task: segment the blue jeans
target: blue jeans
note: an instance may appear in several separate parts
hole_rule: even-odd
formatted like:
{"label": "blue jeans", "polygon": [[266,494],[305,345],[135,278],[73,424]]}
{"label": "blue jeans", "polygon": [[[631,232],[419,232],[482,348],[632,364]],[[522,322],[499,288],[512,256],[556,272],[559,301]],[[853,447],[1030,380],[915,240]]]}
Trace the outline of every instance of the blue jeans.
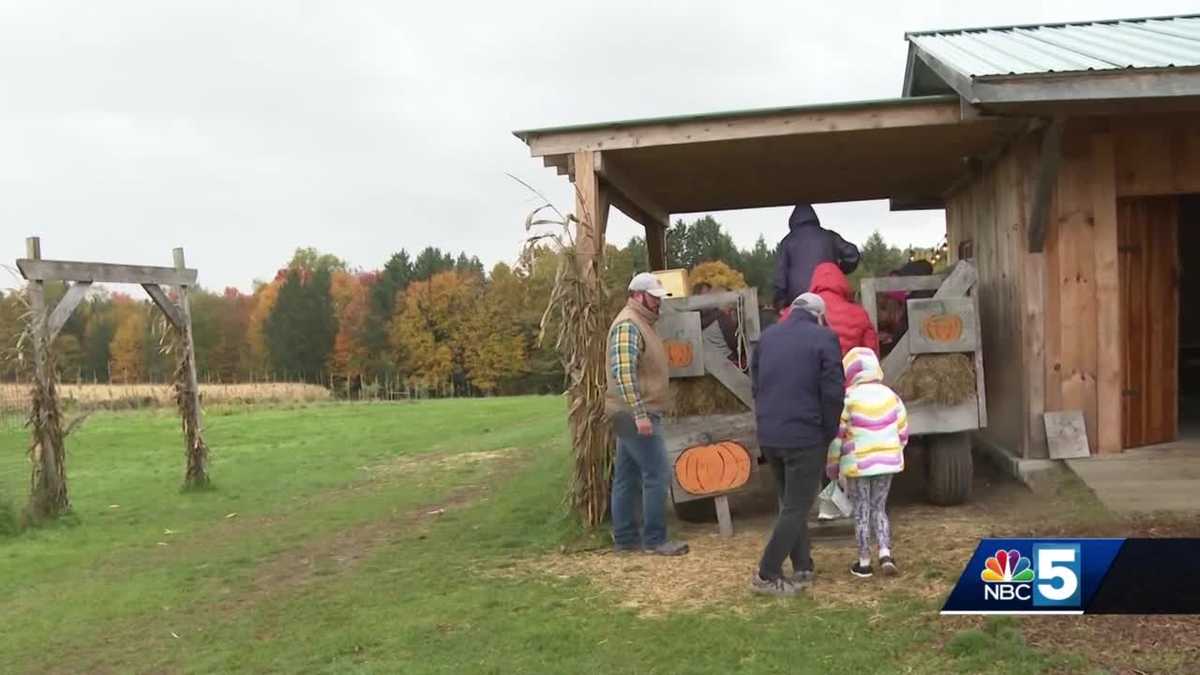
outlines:
{"label": "blue jeans", "polygon": [[[614,417],[614,432],[616,436],[616,451],[611,503],[614,544],[619,547],[655,547],[665,542],[667,534],[665,516],[669,471],[665,444],[660,417],[652,416],[653,434],[649,436],[638,435],[631,415],[621,414]],[[638,520],[639,502],[641,506],[643,528],[639,534]]]}

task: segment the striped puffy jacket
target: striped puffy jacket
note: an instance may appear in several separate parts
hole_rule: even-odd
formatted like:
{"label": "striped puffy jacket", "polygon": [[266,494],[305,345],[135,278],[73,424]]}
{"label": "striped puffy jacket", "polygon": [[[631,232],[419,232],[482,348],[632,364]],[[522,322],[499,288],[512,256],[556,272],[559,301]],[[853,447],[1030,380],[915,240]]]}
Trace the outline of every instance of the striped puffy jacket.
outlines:
{"label": "striped puffy jacket", "polygon": [[878,359],[872,350],[860,346],[850,350],[843,359],[847,388],[838,436],[829,446],[827,460],[827,474],[831,480],[839,477],[854,478],[899,473],[905,468],[903,451],[908,441],[907,411],[902,401],[892,390],[882,383],[883,373]]}

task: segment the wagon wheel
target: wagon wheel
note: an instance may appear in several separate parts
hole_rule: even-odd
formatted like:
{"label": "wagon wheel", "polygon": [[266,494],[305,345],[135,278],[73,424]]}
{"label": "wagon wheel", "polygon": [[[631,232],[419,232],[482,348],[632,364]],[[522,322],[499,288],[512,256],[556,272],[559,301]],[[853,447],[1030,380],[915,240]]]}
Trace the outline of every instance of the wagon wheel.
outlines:
{"label": "wagon wheel", "polygon": [[928,438],[927,468],[927,498],[931,503],[944,506],[957,505],[965,502],[969,498],[973,479],[973,461],[970,435],[964,432],[934,435]]}

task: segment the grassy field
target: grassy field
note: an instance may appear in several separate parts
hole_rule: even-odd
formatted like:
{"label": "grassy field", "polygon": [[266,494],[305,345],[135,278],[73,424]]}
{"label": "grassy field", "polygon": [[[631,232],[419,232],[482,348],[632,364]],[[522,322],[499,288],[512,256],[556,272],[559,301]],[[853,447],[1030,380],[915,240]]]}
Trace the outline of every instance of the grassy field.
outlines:
{"label": "grassy field", "polygon": [[[75,515],[68,523],[0,538],[0,658],[4,672],[287,672],[372,673],[656,672],[993,673],[1092,672],[1088,660],[1065,649],[1030,647],[1020,624],[1008,622],[945,623],[936,616],[937,599],[880,586],[878,602],[761,601],[741,593],[715,605],[678,611],[628,602],[640,587],[613,585],[585,561],[612,558],[595,554],[561,555],[560,547],[585,548],[589,542],[560,511],[567,466],[562,403],[555,397],[386,404],[321,404],[274,409],[214,410],[207,420],[215,491],[181,495],[183,456],[177,420],[169,410],[106,413],[92,417],[69,441],[69,470]],[[15,429],[0,431],[0,500],[19,506],[26,491],[25,435]],[[668,561],[633,558],[623,572],[652,571]]]}

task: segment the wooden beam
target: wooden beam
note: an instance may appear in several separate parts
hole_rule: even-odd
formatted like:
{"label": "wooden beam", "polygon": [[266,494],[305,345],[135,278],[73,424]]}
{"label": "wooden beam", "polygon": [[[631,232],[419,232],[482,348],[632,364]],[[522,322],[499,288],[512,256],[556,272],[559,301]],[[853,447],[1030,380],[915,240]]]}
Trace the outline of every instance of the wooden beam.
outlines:
{"label": "wooden beam", "polygon": [[50,315],[47,324],[47,341],[52,344],[59,333],[77,306],[85,298],[92,282],[77,282],[71,286]]}
{"label": "wooden beam", "polygon": [[1062,140],[1064,120],[1057,117],[1044,131],[1043,135],[1036,183],[1029,218],[1029,235],[1028,248],[1031,253],[1040,253],[1044,251],[1047,225],[1050,209],[1051,199],[1056,181],[1062,154]]}
{"label": "wooden beam", "polygon": [[65,281],[109,283],[158,284],[190,286],[195,284],[198,274],[195,269],[178,269],[163,267],[142,266],[51,260],[38,260],[26,258],[17,260],[17,265],[25,279],[32,281]]}
{"label": "wooden beam", "polygon": [[1005,107],[1023,103],[1038,104],[1089,101],[1103,102],[1144,99],[1168,99],[1200,96],[1200,79],[1196,76],[1199,69],[1192,67],[1156,69],[1119,69],[1081,73],[989,76],[974,78],[971,87],[974,102],[985,110],[1001,110]]}
{"label": "wooden beam", "polygon": [[1115,142],[1111,133],[1100,133],[1093,136],[1091,144],[1091,192],[1095,265],[1095,287],[1097,314],[1096,339],[1098,343],[1097,356],[1097,432],[1096,447],[1100,453],[1119,453],[1122,448],[1122,351],[1116,193]]}
{"label": "wooden beam", "polygon": [[178,306],[170,300],[160,286],[152,284],[143,284],[143,287],[149,295],[153,301],[165,315],[170,323],[177,329],[184,330],[184,320]]}
{"label": "wooden beam", "polygon": [[648,120],[518,132],[528,145],[534,158],[587,150],[611,150],[662,145],[889,128],[963,124],[958,98],[938,97],[932,100],[908,99],[886,103],[861,103],[702,116],[688,118]]}
{"label": "wooden beam", "polygon": [[600,151],[593,154],[595,172],[600,175],[609,186],[634,205],[649,218],[650,222],[644,220],[640,221],[643,225],[666,222],[668,216],[666,211],[640,189],[636,182],[630,179],[622,167],[610,157]]}

